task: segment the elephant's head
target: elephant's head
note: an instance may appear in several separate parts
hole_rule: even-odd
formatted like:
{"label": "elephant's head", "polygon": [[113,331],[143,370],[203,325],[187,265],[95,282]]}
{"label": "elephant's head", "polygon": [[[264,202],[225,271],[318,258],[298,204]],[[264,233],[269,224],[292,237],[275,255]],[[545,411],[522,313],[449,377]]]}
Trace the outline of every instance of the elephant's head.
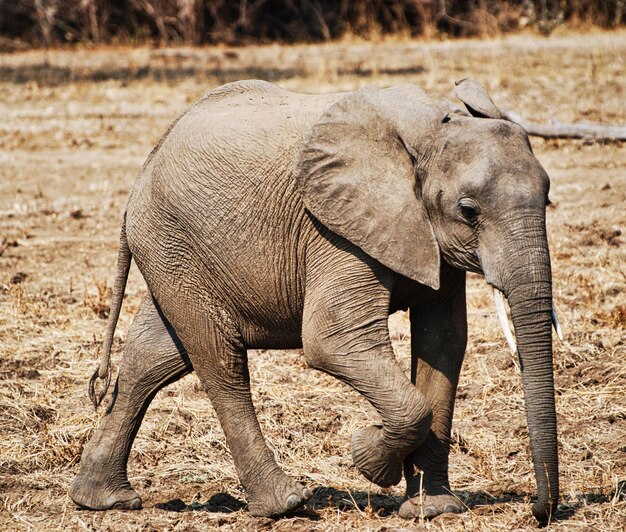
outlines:
{"label": "elephant's head", "polygon": [[308,209],[324,224],[396,272],[438,290],[441,258],[455,267],[485,274],[486,281],[506,295],[511,309],[521,364],[528,423],[539,497],[532,510],[537,520],[546,521],[556,508],[559,492],[556,423],[552,362],[552,300],[551,271],[545,224],[545,211],[548,200],[549,178],[532,152],[527,136],[518,125],[505,121],[483,88],[474,82],[465,82],[457,93],[473,116],[452,115],[414,86],[408,85],[382,90],[369,88],[350,94],[330,107],[318,120],[301,150],[295,169],[298,186]]}

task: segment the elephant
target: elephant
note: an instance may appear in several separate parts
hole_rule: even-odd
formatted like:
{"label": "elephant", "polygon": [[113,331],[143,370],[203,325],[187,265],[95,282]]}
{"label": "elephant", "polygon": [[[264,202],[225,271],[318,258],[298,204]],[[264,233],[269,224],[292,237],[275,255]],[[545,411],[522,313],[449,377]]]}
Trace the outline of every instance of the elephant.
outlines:
{"label": "elephant", "polygon": [[[537,494],[532,511],[538,522],[547,523],[557,508],[559,493],[557,437],[552,358],[552,279],[545,217],[550,181],[534,154],[524,129],[504,117],[480,83],[463,79],[455,88],[469,113],[456,113],[412,84],[328,94],[297,94],[263,81],[239,81],[211,90],[174,121],[143,164],[124,211],[110,315],[98,368],[90,380],[89,393],[97,409],[111,381],[110,350],[132,259],[136,262],[148,289],[129,331],[111,402],[91,440],[86,443],[69,496],[81,507],[94,510],[142,508],[141,499],[128,482],[126,467],[132,443],[151,400],[161,388],[195,370],[221,423],[251,515],[276,517],[294,511],[313,496],[312,490],[284,474],[262,436],[251,398],[247,350],[301,348],[307,364],[348,384],[374,406],[383,423],[355,430],[351,441],[353,463],[369,481],[386,488],[406,479],[406,495],[398,513],[407,519],[463,511],[463,504],[451,492],[448,471],[451,428],[456,389],[467,343],[466,272],[477,272],[508,302],[517,342]],[[398,310],[409,310],[412,358],[410,375],[405,374],[393,353],[387,317]]]}

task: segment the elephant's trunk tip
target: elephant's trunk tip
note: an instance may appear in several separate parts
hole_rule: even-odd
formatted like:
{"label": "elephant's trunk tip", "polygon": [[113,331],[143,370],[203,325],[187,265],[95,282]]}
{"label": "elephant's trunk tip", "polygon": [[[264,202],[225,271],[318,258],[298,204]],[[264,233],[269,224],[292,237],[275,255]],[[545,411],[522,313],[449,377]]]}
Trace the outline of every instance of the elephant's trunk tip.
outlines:
{"label": "elephant's trunk tip", "polygon": [[555,513],[557,506],[557,502],[547,501],[536,501],[532,507],[532,511],[533,515],[540,525],[546,526],[550,523],[551,519]]}
{"label": "elephant's trunk tip", "polygon": [[550,478],[548,471],[548,467],[546,463],[543,463],[547,492],[539,493],[539,499],[532,505],[532,514],[541,526],[546,526],[550,524],[551,518],[555,515],[558,505],[559,496],[558,479],[556,486],[551,485]]}

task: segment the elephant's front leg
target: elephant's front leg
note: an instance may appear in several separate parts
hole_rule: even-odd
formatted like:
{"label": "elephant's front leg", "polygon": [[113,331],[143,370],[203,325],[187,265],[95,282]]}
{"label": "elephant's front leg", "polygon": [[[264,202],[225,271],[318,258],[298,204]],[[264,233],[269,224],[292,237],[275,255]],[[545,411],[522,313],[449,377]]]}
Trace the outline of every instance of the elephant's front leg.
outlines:
{"label": "elephant's front leg", "polygon": [[424,442],[431,425],[431,410],[420,391],[413,386],[396,361],[391,345],[387,323],[390,287],[394,276],[378,265],[379,272],[352,256],[324,268],[322,275],[308,275],[303,324],[303,344],[305,356],[310,365],[335,376],[357,390],[376,408],[382,419],[382,426],[372,426],[356,431],[352,439],[352,451],[354,463],[367,479],[383,487],[397,484],[402,479],[402,463],[408,454]]}
{"label": "elephant's front leg", "polygon": [[464,509],[461,501],[451,493],[448,475],[448,465],[451,427],[456,390],[467,341],[467,329],[464,272],[457,271],[450,273],[437,298],[427,305],[414,306],[410,307],[412,366],[417,388],[422,391],[432,408],[433,414],[431,429],[424,443],[405,459],[405,475],[407,483],[406,499],[398,512],[405,518],[423,517],[431,518],[445,512],[459,513]]}

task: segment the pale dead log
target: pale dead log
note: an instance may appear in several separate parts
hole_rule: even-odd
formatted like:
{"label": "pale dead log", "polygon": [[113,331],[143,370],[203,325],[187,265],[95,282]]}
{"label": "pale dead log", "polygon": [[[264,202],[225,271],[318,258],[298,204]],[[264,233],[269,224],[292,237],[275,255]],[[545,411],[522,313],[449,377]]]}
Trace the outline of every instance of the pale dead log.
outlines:
{"label": "pale dead log", "polygon": [[[501,111],[506,119],[519,125],[531,136],[536,136],[544,138],[564,138],[590,140],[603,140],[626,141],[626,126],[599,124],[601,123],[588,122],[566,123],[554,122],[547,124],[530,122],[525,120],[517,113],[513,111]],[[455,104],[447,100],[443,102],[448,108],[452,112],[466,116],[470,116],[466,110]]]}
{"label": "pale dead log", "polygon": [[504,114],[507,119],[520,125],[530,135],[546,138],[575,138],[589,140],[613,140],[626,141],[626,126],[609,125],[591,122],[566,123],[562,123],[555,121],[549,124],[534,123],[524,120],[520,115],[513,111],[505,111]]}

